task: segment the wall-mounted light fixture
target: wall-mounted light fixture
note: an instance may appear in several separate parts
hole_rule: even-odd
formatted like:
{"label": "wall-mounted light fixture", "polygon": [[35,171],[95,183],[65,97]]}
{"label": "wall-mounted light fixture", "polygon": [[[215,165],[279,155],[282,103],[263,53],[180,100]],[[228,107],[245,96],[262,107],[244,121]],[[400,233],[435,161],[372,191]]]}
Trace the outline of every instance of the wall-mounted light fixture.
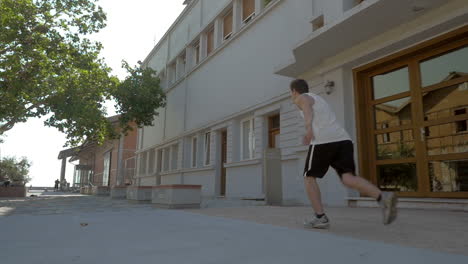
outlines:
{"label": "wall-mounted light fixture", "polygon": [[326,81],[324,88],[325,88],[325,92],[328,96],[329,95],[333,92],[334,89],[333,89],[335,85],[334,82],[335,81],[328,81],[330,80]]}

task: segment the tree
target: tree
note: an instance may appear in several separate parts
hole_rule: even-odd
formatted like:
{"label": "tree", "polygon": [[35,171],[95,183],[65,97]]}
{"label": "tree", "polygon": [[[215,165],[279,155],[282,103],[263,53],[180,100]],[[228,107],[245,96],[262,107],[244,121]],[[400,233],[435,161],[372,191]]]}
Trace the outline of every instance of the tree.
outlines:
{"label": "tree", "polygon": [[45,125],[55,127],[67,135],[68,145],[77,145],[86,140],[102,142],[107,138],[117,136],[114,128],[106,117],[105,101],[115,99],[117,108],[124,131],[129,130],[128,121],[134,121],[138,126],[151,125],[157,113],[157,109],[165,105],[165,97],[153,70],[139,67],[132,68],[124,63],[130,75],[123,83],[110,74],[111,70],[99,56],[102,47],[101,43],[90,41],[87,36],[105,27],[106,16],[102,8],[96,5],[94,0],[0,0],[0,135],[11,129],[16,123],[25,122],[28,118],[46,116]]}
{"label": "tree", "polygon": [[26,159],[28,158],[22,157],[19,161],[14,157],[7,157],[0,160],[0,179],[4,180],[7,179],[11,181],[14,184],[24,185],[28,183],[31,179],[29,176],[29,169],[32,163]]}

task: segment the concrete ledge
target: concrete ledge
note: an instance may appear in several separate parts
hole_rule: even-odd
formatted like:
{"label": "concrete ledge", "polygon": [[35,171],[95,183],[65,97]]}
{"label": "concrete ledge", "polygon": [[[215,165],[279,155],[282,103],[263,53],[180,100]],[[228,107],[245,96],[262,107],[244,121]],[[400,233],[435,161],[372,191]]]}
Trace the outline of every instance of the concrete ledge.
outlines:
{"label": "concrete ledge", "polygon": [[83,186],[85,187],[81,187],[80,190],[80,194],[89,195],[93,195],[93,191],[92,186]]}
{"label": "concrete ledge", "polygon": [[111,188],[110,194],[111,198],[116,199],[126,199],[127,195],[127,186],[115,186]]}
{"label": "concrete ledge", "polygon": [[126,197],[128,200],[139,201],[151,201],[152,194],[152,190],[153,186],[128,186],[126,190]]}
{"label": "concrete ledge", "polygon": [[106,186],[93,186],[92,189],[92,193],[93,195],[102,196],[109,196],[110,194],[110,188]]}
{"label": "concrete ledge", "polygon": [[22,186],[5,187],[1,186],[3,187],[0,187],[0,197],[26,197],[26,187]]}
{"label": "concrete ledge", "polygon": [[194,208],[200,208],[201,200],[201,185],[161,185],[153,187],[152,194],[152,203],[157,207],[169,209]]}
{"label": "concrete ledge", "polygon": [[[443,210],[454,211],[452,210],[461,211],[468,211],[468,199],[449,199],[427,198],[399,198],[398,208],[421,209],[428,209]],[[347,197],[346,199],[348,202],[348,206],[353,207],[377,207],[377,203],[374,199],[365,197]]]}

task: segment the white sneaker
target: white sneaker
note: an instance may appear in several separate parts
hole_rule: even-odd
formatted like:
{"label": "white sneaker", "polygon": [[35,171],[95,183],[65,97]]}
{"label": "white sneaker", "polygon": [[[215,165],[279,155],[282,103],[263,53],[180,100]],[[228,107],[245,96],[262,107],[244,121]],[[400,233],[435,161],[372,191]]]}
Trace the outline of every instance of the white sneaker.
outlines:
{"label": "white sneaker", "polygon": [[304,222],[304,227],[307,228],[323,229],[327,229],[330,227],[330,223],[328,218],[325,214],[323,217],[319,218],[316,217],[316,216],[312,219],[305,219]]}
{"label": "white sneaker", "polygon": [[393,222],[397,217],[397,209],[396,207],[398,200],[397,196],[395,192],[382,192],[381,196],[381,200],[379,203],[382,208],[383,214],[383,221],[384,225],[387,225]]}

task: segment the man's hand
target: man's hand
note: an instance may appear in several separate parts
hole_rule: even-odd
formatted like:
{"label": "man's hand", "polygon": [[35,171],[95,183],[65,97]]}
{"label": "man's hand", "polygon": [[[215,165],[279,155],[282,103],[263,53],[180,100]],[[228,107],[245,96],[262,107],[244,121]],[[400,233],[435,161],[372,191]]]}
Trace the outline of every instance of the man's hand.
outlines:
{"label": "man's hand", "polygon": [[305,145],[310,145],[310,142],[315,139],[313,134],[312,131],[308,131],[306,134],[305,136],[304,134],[303,143]]}

